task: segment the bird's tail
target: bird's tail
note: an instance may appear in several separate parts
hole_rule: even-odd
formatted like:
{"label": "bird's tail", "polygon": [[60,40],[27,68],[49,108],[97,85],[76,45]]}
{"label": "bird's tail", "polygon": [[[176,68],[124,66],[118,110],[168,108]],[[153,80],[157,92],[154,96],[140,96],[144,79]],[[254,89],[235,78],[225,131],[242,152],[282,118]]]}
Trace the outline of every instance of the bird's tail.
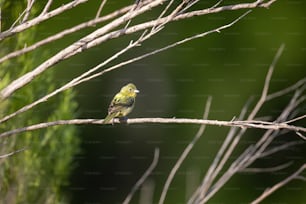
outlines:
{"label": "bird's tail", "polygon": [[104,124],[108,123],[115,117],[116,113],[112,113],[112,114],[107,115],[104,120],[103,123]]}

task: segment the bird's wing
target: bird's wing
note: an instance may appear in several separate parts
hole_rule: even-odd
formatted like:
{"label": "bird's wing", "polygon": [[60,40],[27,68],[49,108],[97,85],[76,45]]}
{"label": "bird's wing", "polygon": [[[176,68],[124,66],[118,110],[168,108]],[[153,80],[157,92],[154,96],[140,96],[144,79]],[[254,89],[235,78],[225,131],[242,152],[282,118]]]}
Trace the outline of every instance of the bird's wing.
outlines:
{"label": "bird's wing", "polygon": [[135,99],[132,97],[125,96],[117,94],[112,101],[110,105],[108,110],[109,114],[111,113],[118,112],[125,108],[127,108],[133,106]]}

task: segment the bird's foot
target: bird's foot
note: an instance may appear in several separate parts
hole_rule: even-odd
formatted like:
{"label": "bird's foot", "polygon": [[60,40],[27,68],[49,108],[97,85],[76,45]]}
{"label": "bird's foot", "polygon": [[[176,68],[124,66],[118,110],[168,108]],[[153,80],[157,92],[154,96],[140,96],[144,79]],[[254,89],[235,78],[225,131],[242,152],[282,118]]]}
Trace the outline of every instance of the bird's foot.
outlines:
{"label": "bird's foot", "polygon": [[127,119],[126,115],[125,117],[121,117],[119,118],[119,122],[122,123],[127,124],[128,117]]}

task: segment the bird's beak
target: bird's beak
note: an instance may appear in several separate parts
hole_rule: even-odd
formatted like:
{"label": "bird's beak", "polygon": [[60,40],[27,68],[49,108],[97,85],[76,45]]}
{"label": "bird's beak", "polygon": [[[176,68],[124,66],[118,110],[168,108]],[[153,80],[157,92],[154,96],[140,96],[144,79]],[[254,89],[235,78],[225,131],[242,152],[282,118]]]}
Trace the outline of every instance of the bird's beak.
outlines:
{"label": "bird's beak", "polygon": [[134,90],[135,93],[139,93],[140,91],[136,89],[137,90]]}

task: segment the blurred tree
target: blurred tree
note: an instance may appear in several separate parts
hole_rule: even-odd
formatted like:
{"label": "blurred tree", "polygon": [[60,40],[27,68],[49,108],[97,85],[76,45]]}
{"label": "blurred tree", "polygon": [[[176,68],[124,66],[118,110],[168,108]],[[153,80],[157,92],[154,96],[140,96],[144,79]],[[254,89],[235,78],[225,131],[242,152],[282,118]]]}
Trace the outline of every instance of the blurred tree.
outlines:
{"label": "blurred tree", "polygon": [[[53,204],[68,201],[67,196],[60,191],[67,183],[70,172],[74,165],[72,161],[74,155],[78,152],[79,140],[76,129],[73,125],[68,127],[55,127],[35,132],[31,132],[7,138],[0,138],[0,156],[21,149],[25,150],[16,154],[0,159],[0,197],[1,203],[48,203]],[[1,131],[6,131],[25,126],[42,121],[52,121],[62,118],[74,118],[77,105],[74,99],[74,92],[70,90],[57,97],[49,101],[47,106],[39,107],[34,111],[30,111],[1,125],[0,127]],[[6,100],[0,101],[1,117],[13,112],[36,99],[47,92],[53,90],[56,82],[53,70],[49,72]],[[0,75],[1,76],[0,87],[4,87],[12,80],[31,70],[41,59],[49,56],[49,52],[46,50],[39,53],[30,53],[1,64]],[[0,53],[3,57],[9,50],[17,50],[26,46],[24,43],[32,44],[37,37],[37,29],[33,28],[2,42]],[[26,6],[24,1],[5,1],[0,4],[2,19],[2,29],[7,29],[15,21]],[[31,15],[35,15],[40,8],[40,3],[37,2],[31,11]]]}

